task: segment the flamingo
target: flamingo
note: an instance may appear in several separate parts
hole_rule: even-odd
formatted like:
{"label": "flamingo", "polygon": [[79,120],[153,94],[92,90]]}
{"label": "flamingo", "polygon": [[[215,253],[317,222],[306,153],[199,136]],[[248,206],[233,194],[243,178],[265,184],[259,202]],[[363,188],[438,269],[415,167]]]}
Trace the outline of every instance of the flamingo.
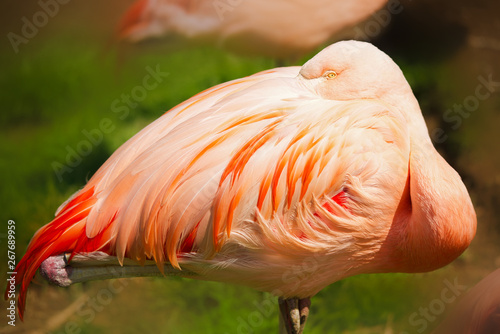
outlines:
{"label": "flamingo", "polygon": [[438,334],[454,333],[467,334],[487,334],[500,333],[500,269],[497,269],[472,288],[445,320],[433,333]]}
{"label": "flamingo", "polygon": [[279,296],[283,326],[290,333],[301,333],[307,318],[310,298],[326,286],[347,277],[364,273],[400,272],[413,273],[431,271],[450,263],[468,247],[476,232],[476,215],[466,188],[459,175],[434,149],[417,101],[402,72],[390,57],[368,42],[343,41],[328,46],[301,67],[276,68],[218,85],[202,92],[173,108],[122,145],[81,189],[60,206],[54,220],[36,232],[16,269],[16,282],[21,285],[18,300],[19,317],[23,316],[27,289],[38,268],[47,279],[61,286],[96,279],[137,276],[172,275],[244,285]]}
{"label": "flamingo", "polygon": [[388,0],[353,0],[349,1],[333,0],[275,0],[271,1],[261,0],[244,1],[222,0],[209,1],[197,0],[138,0],[127,11],[119,24],[118,39],[135,43],[143,40],[171,35],[177,35],[196,42],[203,40],[222,45],[231,50],[246,54],[253,54],[269,56],[280,59],[295,58],[312,51],[329,40],[338,40],[348,37],[360,39],[350,30],[381,8]]}

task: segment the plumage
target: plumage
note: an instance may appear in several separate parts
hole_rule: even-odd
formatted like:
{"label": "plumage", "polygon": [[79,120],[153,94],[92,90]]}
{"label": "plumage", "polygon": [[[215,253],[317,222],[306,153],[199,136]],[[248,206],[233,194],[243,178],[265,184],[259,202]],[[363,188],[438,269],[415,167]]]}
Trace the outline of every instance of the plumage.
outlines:
{"label": "plumage", "polygon": [[[55,219],[36,233],[17,268],[17,283],[21,282],[18,307],[22,317],[28,286],[40,264],[48,257],[64,253],[78,254],[101,251],[117,257],[121,264],[131,259],[140,262],[155,261],[161,271],[165,264],[197,275],[203,279],[242,284],[286,298],[308,298],[333,282],[359,273],[429,271],[449,263],[464,251],[474,236],[476,227],[475,213],[466,189],[459,176],[433,148],[418,104],[400,69],[387,55],[368,43],[348,41],[330,45],[302,67],[277,68],[210,88],[173,108],[121,146],[94,175],[84,187],[58,209]],[[305,268],[298,276],[289,271],[296,267]]]}
{"label": "plumage", "polygon": [[118,38],[134,43],[149,39],[173,36],[180,36],[194,43],[209,43],[219,45],[239,53],[273,56],[281,59],[300,56],[329,41],[347,38],[362,38],[352,28],[367,19],[386,4],[388,0],[353,0],[349,1],[331,0],[272,0],[233,1],[221,0],[210,1],[190,0],[139,0],[134,3],[123,16],[118,29]]}

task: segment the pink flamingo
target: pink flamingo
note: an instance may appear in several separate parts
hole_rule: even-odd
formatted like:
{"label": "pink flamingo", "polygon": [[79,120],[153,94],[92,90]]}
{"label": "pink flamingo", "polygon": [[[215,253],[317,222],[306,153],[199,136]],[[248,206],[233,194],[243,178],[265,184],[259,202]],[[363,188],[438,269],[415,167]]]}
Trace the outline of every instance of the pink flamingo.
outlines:
{"label": "pink flamingo", "polygon": [[123,17],[119,27],[119,39],[134,42],[171,35],[181,36],[196,42],[205,41],[218,44],[245,54],[254,54],[271,56],[280,59],[296,57],[311,51],[330,40],[337,40],[355,37],[351,28],[360,23],[382,7],[388,0],[353,0],[349,1],[333,0],[272,0],[232,1],[224,0],[207,1],[199,0],[140,0],[133,4]]}
{"label": "pink flamingo", "polygon": [[347,277],[363,273],[400,272],[412,273],[430,271],[448,264],[466,249],[476,232],[476,215],[467,191],[459,176],[434,149],[417,101],[398,66],[385,54],[369,43],[345,41],[327,47],[301,67],[277,68],[215,86],[178,105],[141,131],[117,150],[84,187],[58,209],[54,220],[35,234],[17,268],[17,283],[21,285],[18,306],[22,318],[28,286],[39,266],[48,279],[62,286],[93,279],[164,274],[240,284],[280,296],[284,323],[289,333],[301,333],[307,316],[310,297],[328,285]]}

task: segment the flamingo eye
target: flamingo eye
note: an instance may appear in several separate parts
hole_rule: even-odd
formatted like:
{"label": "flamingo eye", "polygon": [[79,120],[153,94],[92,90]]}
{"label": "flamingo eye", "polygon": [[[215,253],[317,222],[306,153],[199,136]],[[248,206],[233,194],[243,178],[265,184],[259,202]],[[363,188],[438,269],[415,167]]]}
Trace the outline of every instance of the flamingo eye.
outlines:
{"label": "flamingo eye", "polygon": [[326,72],[325,72],[324,76],[328,79],[332,79],[336,77],[337,77],[337,73],[334,71],[328,71]]}

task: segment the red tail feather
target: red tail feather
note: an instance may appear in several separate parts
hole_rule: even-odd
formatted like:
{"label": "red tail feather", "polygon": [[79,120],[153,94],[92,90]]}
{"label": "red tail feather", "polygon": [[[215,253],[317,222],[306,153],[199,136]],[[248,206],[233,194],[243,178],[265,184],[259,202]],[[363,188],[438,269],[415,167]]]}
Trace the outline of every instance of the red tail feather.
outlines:
{"label": "red tail feather", "polygon": [[[103,237],[106,230],[91,240],[86,237],[86,219],[92,207],[96,201],[94,194],[94,188],[92,188],[83,191],[66,205],[52,222],[41,228],[32,239],[25,254],[16,267],[16,285],[21,285],[19,293],[18,304],[19,317],[22,321],[24,312],[27,292],[29,285],[41,263],[50,256],[71,252],[71,253],[83,251],[87,252],[99,250],[105,246],[106,241]],[[7,300],[7,291],[5,297]]]}

